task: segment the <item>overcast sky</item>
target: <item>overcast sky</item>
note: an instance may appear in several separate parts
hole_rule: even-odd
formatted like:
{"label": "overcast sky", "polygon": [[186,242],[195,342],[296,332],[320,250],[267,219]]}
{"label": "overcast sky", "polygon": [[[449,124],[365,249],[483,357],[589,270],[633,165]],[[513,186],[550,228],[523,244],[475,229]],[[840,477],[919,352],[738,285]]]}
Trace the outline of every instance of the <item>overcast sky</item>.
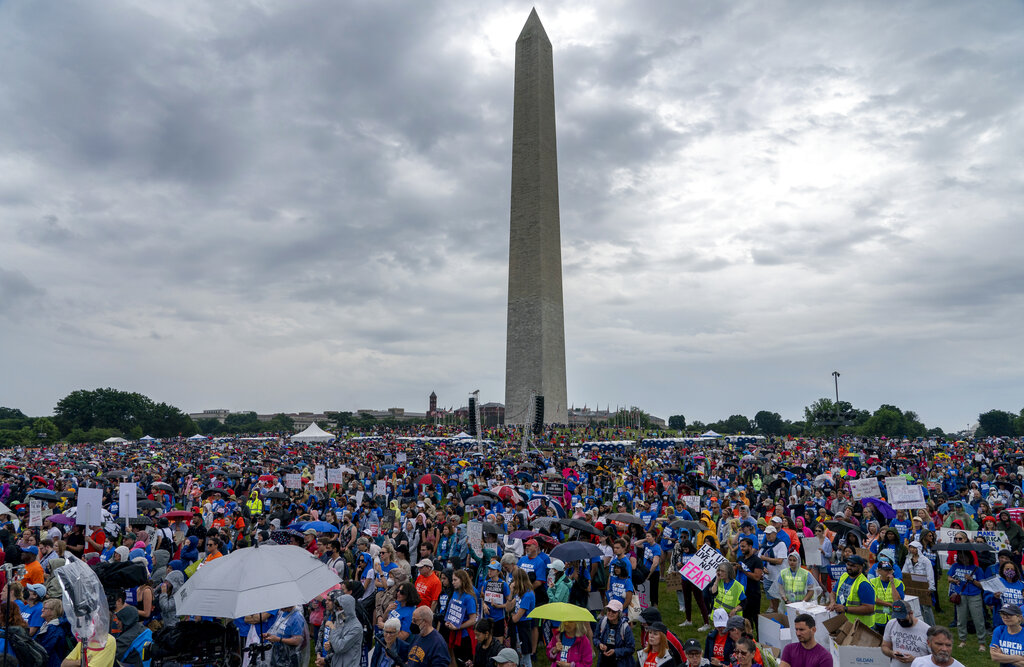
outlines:
{"label": "overcast sky", "polygon": [[[189,411],[216,408],[286,411],[400,407],[423,412],[432,389],[442,405],[461,405],[475,388],[483,401],[503,401],[514,45],[531,3],[411,2],[40,2],[0,1],[0,404],[44,415],[69,391],[109,386],[139,392]],[[962,429],[986,409],[1024,407],[1024,166],[1024,6],[1021,2],[795,3],[587,2],[538,4],[554,53],[569,402],[581,406],[636,404],[663,418],[675,413],[706,421],[768,409],[795,420],[813,399],[834,394],[831,371],[840,370],[840,397],[868,410],[886,402],[917,411],[929,426]]]}

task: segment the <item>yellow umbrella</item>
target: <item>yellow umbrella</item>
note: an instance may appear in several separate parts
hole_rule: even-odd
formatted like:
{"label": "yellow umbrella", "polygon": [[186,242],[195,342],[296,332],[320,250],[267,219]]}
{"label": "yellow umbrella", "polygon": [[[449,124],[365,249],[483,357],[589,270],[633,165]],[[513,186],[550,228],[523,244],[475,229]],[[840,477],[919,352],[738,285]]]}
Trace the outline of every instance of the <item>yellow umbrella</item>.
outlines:
{"label": "yellow umbrella", "polygon": [[551,603],[539,606],[532,610],[527,617],[533,619],[543,619],[563,622],[568,621],[591,622],[596,622],[596,620],[588,610],[578,606],[566,603]]}

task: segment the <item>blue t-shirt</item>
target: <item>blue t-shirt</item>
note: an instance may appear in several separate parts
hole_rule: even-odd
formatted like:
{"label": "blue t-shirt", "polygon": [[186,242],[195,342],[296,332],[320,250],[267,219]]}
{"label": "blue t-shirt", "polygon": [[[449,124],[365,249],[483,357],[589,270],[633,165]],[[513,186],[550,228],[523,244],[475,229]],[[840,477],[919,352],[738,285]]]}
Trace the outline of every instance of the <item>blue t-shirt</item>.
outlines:
{"label": "blue t-shirt", "polygon": [[656,557],[662,556],[663,552],[662,548],[658,544],[650,545],[645,544],[643,555],[645,568],[646,566],[650,572],[660,572],[660,564],[656,567],[652,567],[653,559]]}
{"label": "blue t-shirt", "polygon": [[1024,583],[1019,581],[1011,582],[1001,579],[1002,583],[1007,590],[997,599],[993,593],[986,591],[983,592],[983,600],[985,605],[993,608],[993,620],[994,626],[1004,625],[999,611],[1003,605],[1007,604],[1024,605]]}
{"label": "blue t-shirt", "polygon": [[[977,583],[983,578],[983,573],[980,567],[972,565],[963,565],[955,562],[948,572],[948,577],[951,581],[950,588],[950,592],[954,592],[968,596],[981,594],[982,590]],[[973,576],[973,581],[969,583],[965,582],[967,575]],[[956,584],[952,583],[953,578],[960,581]]]}
{"label": "blue t-shirt", "polygon": [[547,578],[548,556],[541,552],[538,556],[532,559],[525,555],[519,558],[516,565],[528,573],[526,574],[534,573],[536,581],[546,582]]}
{"label": "blue t-shirt", "polygon": [[989,647],[997,647],[1006,655],[1024,656],[1024,628],[1015,634],[1010,634],[1006,625],[1000,625],[993,630],[992,640]]}
{"label": "blue t-shirt", "polygon": [[625,605],[625,596],[626,592],[632,592],[636,590],[630,578],[622,578],[611,576],[608,580],[607,597],[609,601],[614,600],[618,600]]}
{"label": "blue t-shirt", "polygon": [[389,613],[389,618],[396,618],[400,621],[401,625],[400,631],[408,633],[411,631],[411,625],[412,615],[415,608],[410,606],[406,606],[402,607],[399,607]]}
{"label": "blue t-shirt", "polygon": [[27,623],[29,628],[39,628],[43,624],[43,620],[41,614],[43,606],[42,602],[39,602],[34,605],[29,605],[20,599],[15,602],[19,605],[21,615],[23,619]]}
{"label": "blue t-shirt", "polygon": [[[461,593],[453,592],[449,600],[445,615],[445,622],[449,622],[457,627],[461,625],[471,616],[477,613],[475,596],[468,593]],[[468,637],[469,629],[467,628],[461,631],[463,637]]]}
{"label": "blue t-shirt", "polygon": [[515,611],[522,610],[525,612],[519,621],[520,624],[525,623],[533,623],[532,619],[526,618],[536,605],[536,598],[533,591],[529,591],[518,599],[515,607]]}
{"label": "blue t-shirt", "polygon": [[483,583],[479,588],[479,594],[482,601],[488,604],[489,611],[486,617],[494,621],[504,619],[505,615],[504,605],[508,600],[510,593],[509,585],[504,581],[499,579],[493,581],[489,580]]}

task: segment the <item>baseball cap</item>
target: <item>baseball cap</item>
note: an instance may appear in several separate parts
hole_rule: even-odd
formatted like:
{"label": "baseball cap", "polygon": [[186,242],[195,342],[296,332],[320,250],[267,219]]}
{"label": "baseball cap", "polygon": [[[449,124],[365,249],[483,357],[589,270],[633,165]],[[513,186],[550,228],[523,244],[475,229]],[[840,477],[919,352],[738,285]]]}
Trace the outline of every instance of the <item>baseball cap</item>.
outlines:
{"label": "baseball cap", "polygon": [[501,569],[501,565],[499,561],[495,560],[491,560],[488,566],[489,569],[494,570],[499,570]]}
{"label": "baseball cap", "polygon": [[690,639],[683,643],[683,649],[684,653],[693,653],[702,652],[702,648],[700,644],[696,639]]}
{"label": "baseball cap", "polygon": [[621,601],[617,600],[612,600],[606,605],[606,609],[613,610],[611,611],[621,612],[623,608]]}
{"label": "baseball cap", "polygon": [[777,522],[781,524],[782,522],[782,518],[778,516],[774,516],[773,518],[772,516],[771,522],[773,523]]}
{"label": "baseball cap", "polygon": [[655,631],[660,632],[664,634],[668,634],[668,629],[664,622],[656,621],[647,626],[649,631]]}
{"label": "baseball cap", "polygon": [[893,601],[892,608],[892,613],[894,618],[899,619],[906,619],[908,616],[908,606],[905,601],[901,600]]}
{"label": "baseball cap", "polygon": [[424,558],[419,561],[415,566],[419,568],[424,567],[428,567],[433,568],[434,564],[433,564],[432,560],[428,559],[429,558]]}
{"label": "baseball cap", "polygon": [[310,528],[303,531],[305,535],[316,535],[318,532],[314,529]]}
{"label": "baseball cap", "polygon": [[867,561],[862,557],[858,555],[853,555],[849,557],[844,561],[848,564],[858,565],[863,566],[867,564]]}
{"label": "baseball cap", "polygon": [[777,533],[777,529],[773,526],[770,526],[766,527],[764,532],[767,534],[770,533]]}
{"label": "baseball cap", "polygon": [[538,546],[540,546],[539,545],[536,539],[531,538],[525,542],[525,545],[530,546],[528,545]]}
{"label": "baseball cap", "polygon": [[879,559],[878,563],[877,565],[878,569],[893,570],[893,564],[886,559]]}
{"label": "baseball cap", "polygon": [[909,545],[918,549],[922,549],[923,547],[922,543],[917,540],[915,540],[911,542],[910,541]]}
{"label": "baseball cap", "polygon": [[502,648],[495,656],[490,659],[496,663],[511,663],[518,665],[520,660],[519,655],[514,649],[508,648]]}
{"label": "baseball cap", "polygon": [[1022,611],[1019,605],[1014,604],[1005,604],[1000,608],[999,613],[1002,615],[1015,615],[1020,616],[1022,615]]}
{"label": "baseball cap", "polygon": [[[41,584],[30,584],[25,587],[30,591],[33,592],[40,598],[44,598],[46,595],[46,586]],[[1018,612],[1019,614],[1019,607]]]}
{"label": "baseball cap", "polygon": [[726,628],[729,618],[728,612],[724,609],[719,608],[713,611],[713,625],[717,628]]}
{"label": "baseball cap", "polygon": [[555,570],[561,572],[565,570],[565,565],[563,561],[557,558],[551,560],[549,566],[550,568]]}
{"label": "baseball cap", "polygon": [[34,545],[30,545],[23,548],[22,547],[22,551],[31,553],[35,555],[38,555],[38,549],[39,548]]}

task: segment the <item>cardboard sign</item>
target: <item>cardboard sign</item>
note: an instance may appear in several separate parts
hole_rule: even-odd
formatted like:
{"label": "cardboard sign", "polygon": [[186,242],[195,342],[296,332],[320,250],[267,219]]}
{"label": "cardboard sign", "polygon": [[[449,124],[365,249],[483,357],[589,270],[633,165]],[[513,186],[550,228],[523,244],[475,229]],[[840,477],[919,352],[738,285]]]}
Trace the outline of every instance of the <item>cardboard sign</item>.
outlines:
{"label": "cardboard sign", "polygon": [[103,490],[98,488],[79,488],[77,496],[76,524],[88,526],[97,526],[101,525],[103,521],[102,516]]}
{"label": "cardboard sign", "polygon": [[119,485],[119,500],[118,505],[119,513],[119,517],[127,519],[138,517],[137,506],[137,485],[133,482],[121,482]]}
{"label": "cardboard sign", "polygon": [[285,475],[285,487],[289,489],[301,489],[301,474],[297,473],[290,473]]}
{"label": "cardboard sign", "polygon": [[705,543],[679,571],[681,575],[701,590],[705,589],[716,576],[718,565],[728,559],[715,549]]}
{"label": "cardboard sign", "polygon": [[[936,538],[938,543],[952,543],[956,534],[961,532],[966,533],[968,537],[968,541],[973,542],[975,538],[980,535],[989,544],[998,550],[1011,549],[1005,531],[963,531],[957,528],[939,527],[936,530]],[[947,553],[943,551],[940,553]]]}
{"label": "cardboard sign", "polygon": [[904,510],[926,508],[927,504],[924,497],[924,489],[919,485],[908,485],[900,486],[896,485],[890,489],[889,503],[895,510]]}
{"label": "cardboard sign", "polygon": [[476,557],[483,558],[483,524],[478,521],[473,521],[468,523],[467,528],[467,536],[469,545]]}
{"label": "cardboard sign", "polygon": [[336,484],[338,485],[343,484],[343,472],[341,468],[327,468],[327,482],[330,484]]}
{"label": "cardboard sign", "polygon": [[881,494],[877,479],[873,478],[856,479],[849,482],[854,499],[860,499],[868,497],[873,497],[878,498]]}
{"label": "cardboard sign", "polygon": [[29,501],[29,527],[42,526],[42,501],[40,500],[33,499]]}
{"label": "cardboard sign", "polygon": [[324,488],[326,485],[326,467],[323,465],[316,465],[314,469],[314,475],[313,484],[314,488]]}

